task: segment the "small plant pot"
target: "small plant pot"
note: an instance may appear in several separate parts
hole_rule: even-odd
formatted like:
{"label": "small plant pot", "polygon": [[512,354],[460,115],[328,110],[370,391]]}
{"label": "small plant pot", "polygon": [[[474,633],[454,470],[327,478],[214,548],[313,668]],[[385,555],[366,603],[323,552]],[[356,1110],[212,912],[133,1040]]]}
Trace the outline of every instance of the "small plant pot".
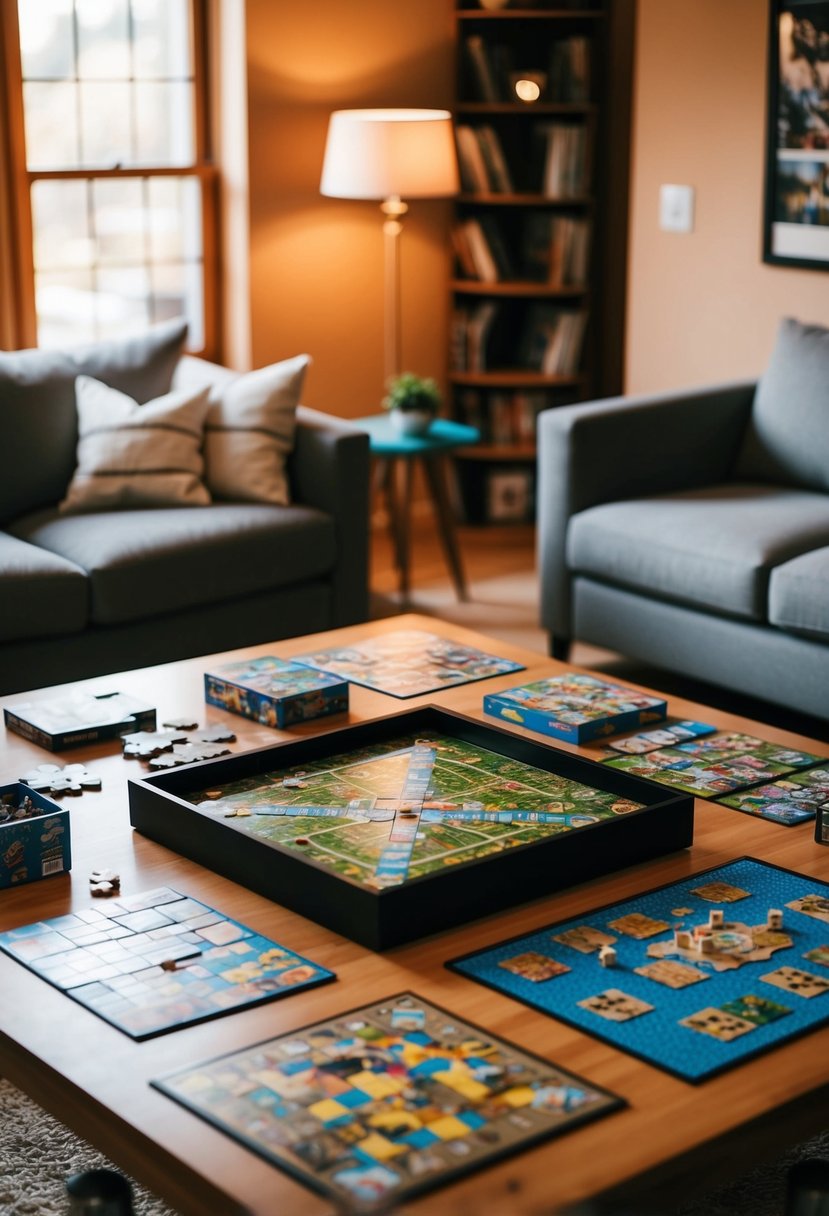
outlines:
{"label": "small plant pot", "polygon": [[413,437],[426,435],[429,430],[433,417],[432,413],[426,410],[411,410],[391,409],[390,414],[390,423],[393,430],[399,435]]}

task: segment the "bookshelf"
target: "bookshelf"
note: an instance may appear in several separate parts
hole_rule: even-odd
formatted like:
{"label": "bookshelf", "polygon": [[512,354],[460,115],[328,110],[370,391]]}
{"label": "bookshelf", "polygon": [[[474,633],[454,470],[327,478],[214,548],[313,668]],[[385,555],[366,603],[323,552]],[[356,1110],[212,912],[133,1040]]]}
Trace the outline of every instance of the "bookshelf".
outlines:
{"label": "bookshelf", "polygon": [[457,468],[463,508],[468,522],[525,522],[534,518],[536,417],[544,409],[621,391],[622,322],[624,311],[624,248],[627,194],[627,146],[634,0],[536,0],[518,8],[519,0],[510,0],[500,9],[483,8],[478,0],[454,0],[456,63],[455,125],[462,190],[456,201],[452,232],[453,258],[448,382],[452,417],[480,428],[482,443],[458,453]]}

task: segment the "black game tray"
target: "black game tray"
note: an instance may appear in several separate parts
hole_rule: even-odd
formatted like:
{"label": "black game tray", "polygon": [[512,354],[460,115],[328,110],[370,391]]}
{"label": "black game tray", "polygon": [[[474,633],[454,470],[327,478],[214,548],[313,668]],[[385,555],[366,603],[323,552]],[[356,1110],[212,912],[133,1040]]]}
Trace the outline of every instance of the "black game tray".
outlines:
{"label": "black game tray", "polygon": [[217,872],[374,950],[392,947],[692,844],[694,799],[560,749],[431,705],[315,736],[189,766],[129,782],[130,821],[140,832]]}

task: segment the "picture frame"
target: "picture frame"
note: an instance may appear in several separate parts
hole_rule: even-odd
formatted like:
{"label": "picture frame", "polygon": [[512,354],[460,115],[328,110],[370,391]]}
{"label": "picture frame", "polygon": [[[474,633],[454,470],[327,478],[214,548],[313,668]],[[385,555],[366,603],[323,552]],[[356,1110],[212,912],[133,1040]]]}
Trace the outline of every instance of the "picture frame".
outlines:
{"label": "picture frame", "polygon": [[820,270],[829,270],[829,0],[770,0],[768,87],[767,92],[767,134],[763,260],[769,264]]}

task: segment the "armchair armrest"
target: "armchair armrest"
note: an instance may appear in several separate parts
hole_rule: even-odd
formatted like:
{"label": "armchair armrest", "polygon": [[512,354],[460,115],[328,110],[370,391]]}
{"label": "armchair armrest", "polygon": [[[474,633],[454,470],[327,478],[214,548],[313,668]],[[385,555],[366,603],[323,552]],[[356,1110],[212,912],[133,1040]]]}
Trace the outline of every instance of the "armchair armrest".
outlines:
{"label": "armchair armrest", "polygon": [[757,382],[743,381],[672,393],[611,398],[543,411],[538,420],[537,556],[541,582],[541,622],[558,640],[571,637],[571,578],[567,568],[565,550],[569,519],[573,514],[600,503],[685,489],[728,480],[749,415]]}

